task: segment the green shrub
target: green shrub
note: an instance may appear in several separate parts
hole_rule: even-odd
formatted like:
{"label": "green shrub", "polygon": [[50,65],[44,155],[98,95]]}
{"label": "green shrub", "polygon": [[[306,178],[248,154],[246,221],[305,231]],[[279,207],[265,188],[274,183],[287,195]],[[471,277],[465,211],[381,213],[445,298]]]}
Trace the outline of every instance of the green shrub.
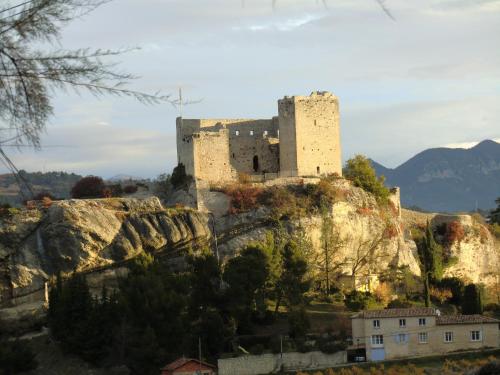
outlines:
{"label": "green shrub", "polygon": [[303,338],[307,332],[310,327],[310,323],[304,307],[298,307],[290,311],[288,315],[289,333],[290,337],[295,338]]}
{"label": "green shrub", "polygon": [[0,374],[15,374],[31,370],[36,368],[37,364],[35,359],[35,355],[28,345],[21,341],[0,341]]}
{"label": "green shrub", "polygon": [[353,158],[348,160],[344,169],[343,174],[345,178],[352,181],[355,186],[359,187],[375,196],[379,202],[387,203],[390,192],[389,190],[385,185],[385,177],[381,176],[377,178],[376,173],[369,159],[361,155],[357,155]]}
{"label": "green shrub", "polygon": [[356,311],[365,310],[376,306],[376,301],[372,294],[368,292],[363,292],[355,290],[350,293],[346,295],[344,302],[347,308],[352,311]]}
{"label": "green shrub", "polygon": [[12,207],[8,204],[4,204],[0,205],[0,218],[10,218],[15,215],[19,213],[21,211],[17,208]]}
{"label": "green shrub", "polygon": [[319,338],[317,341],[317,345],[319,350],[324,353],[328,354],[332,354],[346,349],[347,345],[348,344],[344,341],[340,341],[332,339],[334,338],[329,337],[327,338]]}
{"label": "green shrub", "polygon": [[493,223],[493,224],[489,226],[489,228],[491,232],[496,238],[500,240],[500,224],[496,223]]}
{"label": "green shrub", "polygon": [[482,366],[477,374],[480,375],[496,375],[500,374],[500,361],[496,360]]}
{"label": "green shrub", "polygon": [[410,301],[406,299],[402,299],[398,298],[388,303],[387,308],[409,308],[413,306],[413,303]]}
{"label": "green shrub", "polygon": [[174,169],[170,178],[170,182],[175,189],[183,188],[187,187],[192,180],[192,177],[186,174],[185,166],[181,163],[174,168]]}
{"label": "green shrub", "polygon": [[447,277],[435,283],[437,287],[444,289],[449,289],[452,293],[452,297],[446,301],[457,306],[461,305],[463,290],[464,292],[464,282],[460,278],[454,277]]}

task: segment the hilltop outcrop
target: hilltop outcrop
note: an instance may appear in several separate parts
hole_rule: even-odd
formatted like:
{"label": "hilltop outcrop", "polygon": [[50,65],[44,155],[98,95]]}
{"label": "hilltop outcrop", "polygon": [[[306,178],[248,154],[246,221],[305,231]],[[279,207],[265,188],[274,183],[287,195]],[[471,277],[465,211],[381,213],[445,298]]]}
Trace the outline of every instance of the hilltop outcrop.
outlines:
{"label": "hilltop outcrop", "polygon": [[[47,296],[46,282],[57,273],[68,274],[75,271],[86,273],[90,287],[97,291],[104,285],[115,286],[119,276],[127,273],[126,262],[145,252],[157,254],[169,264],[176,267],[182,266],[186,249],[199,244],[213,243],[216,234],[218,255],[223,262],[234,256],[248,243],[265,240],[266,234],[274,225],[272,207],[260,207],[246,212],[216,216],[187,208],[164,208],[158,198],[122,199],[70,200],[54,202],[49,208],[25,209],[1,219],[0,232],[0,319],[11,322],[22,321],[26,327],[43,314],[43,305]],[[410,228],[420,226],[428,220],[437,225],[441,222],[459,220],[465,229],[465,235],[449,247],[456,262],[445,271],[447,275],[465,277],[475,282],[493,283],[499,268],[498,245],[483,225],[465,215],[461,217],[421,214],[401,209],[392,205],[381,207],[373,196],[343,180],[338,180],[336,185],[343,197],[333,203],[329,212],[311,212],[299,218],[289,218],[285,226],[290,233],[302,230],[311,242],[312,262],[320,255],[322,228],[325,218],[329,218],[343,243],[330,260],[338,265],[337,271],[357,287],[372,287],[373,276],[383,273],[390,265],[405,266],[416,275],[421,273],[415,244],[410,235]]]}

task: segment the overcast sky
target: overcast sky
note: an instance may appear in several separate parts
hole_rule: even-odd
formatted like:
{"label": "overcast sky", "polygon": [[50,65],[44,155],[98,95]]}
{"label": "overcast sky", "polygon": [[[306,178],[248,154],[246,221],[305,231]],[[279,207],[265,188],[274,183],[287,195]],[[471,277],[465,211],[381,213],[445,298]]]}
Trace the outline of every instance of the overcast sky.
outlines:
{"label": "overcast sky", "polygon": [[[121,69],[140,76],[131,88],[148,92],[176,93],[180,84],[187,99],[204,99],[184,109],[184,117],[211,117],[268,118],[277,114],[277,100],[285,95],[306,95],[315,90],[329,90],[340,98],[343,160],[361,152],[389,167],[394,167],[428,147],[469,145],[482,139],[500,139],[500,0],[386,0],[385,4],[396,20],[389,19],[375,0],[326,0],[327,9],[321,0],[278,0],[274,11],[269,0],[242,0],[116,0],[99,8],[84,19],[76,21],[65,29],[61,43],[64,48],[112,48],[139,47],[143,49],[119,57]],[[42,143],[47,147],[38,152],[8,150],[17,167],[29,170],[57,170],[110,177],[119,173],[149,178],[171,170],[176,162],[175,137],[175,118],[179,113],[171,105],[145,106],[125,98],[95,98],[68,92],[54,96],[55,112]]]}

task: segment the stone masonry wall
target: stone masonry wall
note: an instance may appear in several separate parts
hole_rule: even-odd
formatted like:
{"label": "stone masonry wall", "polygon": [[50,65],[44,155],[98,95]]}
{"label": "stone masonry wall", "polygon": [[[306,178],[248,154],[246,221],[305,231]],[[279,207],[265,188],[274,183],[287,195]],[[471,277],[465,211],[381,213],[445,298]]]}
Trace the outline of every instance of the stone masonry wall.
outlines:
{"label": "stone masonry wall", "polygon": [[179,161],[185,165],[187,173],[205,181],[214,182],[226,182],[236,180],[239,173],[253,174],[278,173],[279,167],[278,118],[267,120],[234,120],[212,119],[197,120],[177,118],[177,144]]}
{"label": "stone masonry wall", "polygon": [[297,146],[298,172],[301,176],[333,173],[342,174],[339,122],[339,116],[338,99],[330,93],[314,94],[308,97],[295,97],[295,103]]}
{"label": "stone masonry wall", "polygon": [[275,373],[279,372],[281,367],[286,371],[309,370],[323,369],[346,363],[347,359],[345,350],[331,354],[327,354],[320,352],[316,352],[300,353],[296,352],[284,353],[282,357],[278,354],[248,355],[236,358],[218,359],[218,375],[255,375]]}
{"label": "stone masonry wall", "polygon": [[177,119],[177,138],[178,162],[185,164],[187,173],[198,179],[216,183],[235,181],[240,173],[263,177],[264,174],[278,177],[313,176],[335,173],[341,175],[341,157],[338,98],[327,92],[314,92],[309,96],[286,97],[278,102],[279,116],[271,119]]}

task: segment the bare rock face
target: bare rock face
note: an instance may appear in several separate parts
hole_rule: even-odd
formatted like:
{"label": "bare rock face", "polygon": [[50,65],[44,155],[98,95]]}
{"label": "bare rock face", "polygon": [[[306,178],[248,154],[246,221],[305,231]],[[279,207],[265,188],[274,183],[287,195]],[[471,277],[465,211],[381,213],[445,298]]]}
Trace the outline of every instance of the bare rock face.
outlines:
{"label": "bare rock face", "polygon": [[498,284],[500,276],[500,243],[493,236],[485,225],[470,215],[451,215],[431,213],[424,213],[407,210],[403,210],[403,219],[406,225],[412,227],[424,227],[428,221],[433,227],[454,223],[460,227],[463,232],[463,236],[455,239],[445,247],[447,254],[452,260],[449,266],[445,268],[444,276],[449,277],[458,277],[466,281],[476,283],[483,283],[490,286]]}
{"label": "bare rock face", "polygon": [[[47,292],[45,282],[58,273],[85,272],[91,288],[97,290],[104,284],[112,287],[118,278],[126,274],[128,261],[145,252],[167,255],[173,267],[182,266],[183,260],[180,250],[192,244],[212,239],[212,233],[217,236],[218,254],[223,262],[236,255],[249,243],[264,240],[272,225],[271,208],[265,207],[236,215],[213,215],[190,209],[165,209],[156,197],[145,199],[109,199],[56,201],[47,209],[22,210],[17,214],[0,220],[0,320],[19,321],[23,327],[42,316]],[[351,277],[358,288],[373,276],[381,274],[390,266],[406,266],[415,274],[420,274],[419,262],[415,244],[409,234],[409,227],[423,225],[428,220],[437,225],[448,220],[459,220],[465,229],[465,236],[449,246],[450,256],[456,260],[446,271],[446,275],[467,278],[474,282],[495,283],[500,268],[498,244],[484,227],[467,215],[449,217],[442,215],[429,215],[403,210],[402,217],[397,207],[380,207],[372,196],[361,189],[353,187],[344,180],[337,183],[346,196],[334,203],[327,215],[317,212],[287,223],[290,232],[301,228],[311,242],[313,257],[321,253],[322,227],[326,219],[331,220],[342,244],[330,260],[339,265],[338,272]]]}
{"label": "bare rock face", "polygon": [[54,202],[48,210],[30,210],[3,220],[0,231],[0,304],[13,299],[20,303],[41,299],[45,282],[56,273],[87,272],[109,267],[117,267],[143,252],[156,252],[170,249],[196,241],[209,239],[210,235],[206,216],[196,211],[184,209],[164,209],[157,197],[142,200],[130,199],[71,200]]}

